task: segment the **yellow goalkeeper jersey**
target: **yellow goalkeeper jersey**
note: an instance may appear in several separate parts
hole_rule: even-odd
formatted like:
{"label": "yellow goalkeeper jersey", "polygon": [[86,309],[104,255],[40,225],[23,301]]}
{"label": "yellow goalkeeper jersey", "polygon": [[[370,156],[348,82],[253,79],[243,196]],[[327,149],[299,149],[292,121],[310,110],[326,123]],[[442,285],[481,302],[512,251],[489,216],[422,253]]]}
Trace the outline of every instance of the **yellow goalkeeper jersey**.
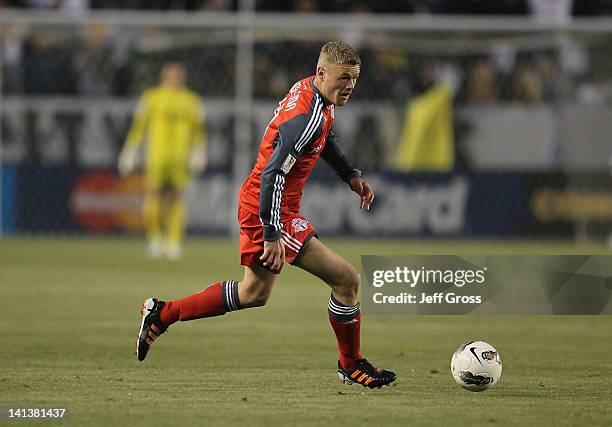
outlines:
{"label": "yellow goalkeeper jersey", "polygon": [[203,103],[200,97],[192,91],[185,88],[173,88],[158,86],[147,90],[141,97],[127,139],[127,143],[136,147],[146,138],[148,143],[146,158],[147,168],[157,168],[165,164],[184,168],[187,161],[191,148],[202,145],[207,141],[203,130],[204,124],[204,116]]}

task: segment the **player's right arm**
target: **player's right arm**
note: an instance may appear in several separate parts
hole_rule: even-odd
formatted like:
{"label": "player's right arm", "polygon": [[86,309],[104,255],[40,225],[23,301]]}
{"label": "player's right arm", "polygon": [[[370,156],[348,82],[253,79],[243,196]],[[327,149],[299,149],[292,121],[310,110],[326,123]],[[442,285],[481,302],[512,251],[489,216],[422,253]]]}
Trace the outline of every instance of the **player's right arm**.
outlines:
{"label": "player's right arm", "polygon": [[193,173],[198,174],[202,172],[207,166],[208,160],[206,150],[207,140],[207,136],[205,132],[205,108],[203,100],[199,96],[194,93],[193,96],[194,110],[192,123],[193,127],[192,138],[189,156],[189,168]]}
{"label": "player's right arm", "polygon": [[264,243],[264,254],[261,258],[265,266],[270,266],[278,257],[278,252],[282,246],[280,240],[282,236],[281,207],[285,185],[285,178],[306,148],[312,140],[323,120],[322,101],[318,95],[314,93],[314,98],[309,99],[306,95],[302,94],[295,105],[287,112],[288,106],[280,115],[280,123],[278,127],[278,135],[274,142],[274,150],[267,163],[261,175],[260,193],[260,218],[263,228],[264,242],[278,242],[273,245]]}
{"label": "player's right arm", "polygon": [[126,176],[132,173],[135,169],[137,156],[137,151],[140,144],[144,138],[150,117],[151,113],[150,98],[150,93],[148,90],[140,97],[126,141],[119,156],[118,167],[119,171],[122,176]]}

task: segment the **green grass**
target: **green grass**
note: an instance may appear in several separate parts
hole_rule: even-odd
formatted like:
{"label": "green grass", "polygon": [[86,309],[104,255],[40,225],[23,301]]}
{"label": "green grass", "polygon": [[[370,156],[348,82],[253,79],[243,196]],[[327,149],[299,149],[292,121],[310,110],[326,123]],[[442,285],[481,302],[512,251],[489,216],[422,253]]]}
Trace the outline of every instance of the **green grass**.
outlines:
{"label": "green grass", "polygon": [[[152,295],[172,299],[188,295],[220,279],[241,279],[236,243],[226,240],[194,240],[188,244],[185,258],[179,262],[149,261],[143,257],[143,242],[129,239],[65,239],[13,238],[0,241],[0,405],[43,405],[68,407],[70,425],[399,425],[610,425],[612,414],[612,316],[364,316],[361,350],[374,362],[397,371],[401,382],[395,387],[372,391],[340,385],[335,375],[336,346],[325,310],[329,291],[320,281],[294,268],[286,267],[267,307],[177,325],[157,342],[146,362],[138,363],[133,354],[133,343],[139,322],[139,305],[144,297]],[[604,247],[538,243],[367,241],[329,241],[330,245],[357,265],[360,254],[609,253]],[[469,338],[483,339],[495,345],[503,357],[504,371],[499,385],[484,393],[468,393],[455,385],[448,370],[453,349]]]}

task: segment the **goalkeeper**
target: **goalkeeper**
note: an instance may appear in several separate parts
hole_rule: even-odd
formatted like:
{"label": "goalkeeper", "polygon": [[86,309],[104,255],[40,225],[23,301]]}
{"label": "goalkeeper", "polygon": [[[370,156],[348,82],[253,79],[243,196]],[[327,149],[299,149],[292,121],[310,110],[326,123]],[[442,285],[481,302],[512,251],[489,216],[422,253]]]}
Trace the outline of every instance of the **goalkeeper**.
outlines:
{"label": "goalkeeper", "polygon": [[203,104],[201,98],[185,86],[186,72],[183,65],[177,62],[167,62],[162,67],[160,85],[146,90],[140,98],[130,131],[119,157],[118,168],[121,175],[126,176],[134,172],[136,168],[138,148],[144,139],[148,140],[144,166],[145,188],[144,217],[148,242],[148,255],[154,258],[165,256],[171,259],[180,258],[185,226],[186,209],[184,197],[184,191],[193,174],[198,174],[205,169],[207,161],[205,150],[206,138],[203,130],[204,124]]}

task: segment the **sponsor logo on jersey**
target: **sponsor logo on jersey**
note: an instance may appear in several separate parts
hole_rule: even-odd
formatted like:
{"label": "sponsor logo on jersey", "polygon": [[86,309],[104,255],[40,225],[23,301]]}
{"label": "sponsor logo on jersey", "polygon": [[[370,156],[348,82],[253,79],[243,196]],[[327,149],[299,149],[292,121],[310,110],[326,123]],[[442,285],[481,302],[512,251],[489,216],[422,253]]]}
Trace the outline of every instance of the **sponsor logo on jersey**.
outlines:
{"label": "sponsor logo on jersey", "polygon": [[305,231],[308,227],[308,221],[302,218],[294,218],[291,223],[292,226],[296,232],[300,232]]}
{"label": "sponsor logo on jersey", "polygon": [[291,88],[289,92],[296,92],[299,88],[300,90],[301,84],[301,82],[296,82]]}
{"label": "sponsor logo on jersey", "polygon": [[301,93],[300,89],[301,87],[301,82],[296,82],[290,90],[289,97],[285,108],[285,112],[291,111],[293,109],[297,106],[297,102]]}
{"label": "sponsor logo on jersey", "polygon": [[286,174],[288,173],[296,162],[296,158],[293,155],[289,154],[288,155],[282,165],[281,170]]}
{"label": "sponsor logo on jersey", "polygon": [[317,153],[322,150],[323,146],[323,144],[316,146],[312,148],[312,149],[308,152],[312,154]]}
{"label": "sponsor logo on jersey", "polygon": [[301,93],[299,90],[298,92],[292,93],[291,94],[290,98],[288,99],[287,104],[285,108],[285,112],[289,112],[297,106],[297,102]]}

